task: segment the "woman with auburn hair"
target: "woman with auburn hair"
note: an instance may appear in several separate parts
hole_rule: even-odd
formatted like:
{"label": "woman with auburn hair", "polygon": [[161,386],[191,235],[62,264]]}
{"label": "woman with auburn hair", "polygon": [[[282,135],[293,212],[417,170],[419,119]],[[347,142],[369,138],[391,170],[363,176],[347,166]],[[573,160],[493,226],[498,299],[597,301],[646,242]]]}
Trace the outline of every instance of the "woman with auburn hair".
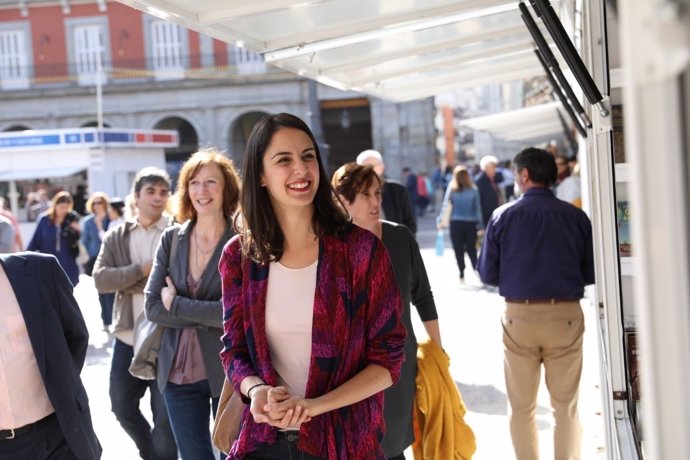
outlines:
{"label": "woman with auburn hair", "polygon": [[262,118],[250,132],[244,159],[241,213],[237,221],[239,234],[226,245],[219,266],[223,282],[224,328],[222,359],[228,379],[246,403],[240,433],[227,459],[385,459],[379,440],[384,432],[382,390],[396,383],[402,362],[405,330],[400,321],[402,302],[387,253],[377,237],[351,224],[338,204],[324,168],[317,143],[305,122],[292,115],[283,113]]}
{"label": "woman with auburn hair", "polygon": [[35,251],[55,255],[74,286],[79,283],[79,269],[76,260],[79,254],[79,245],[80,234],[79,215],[73,211],[73,200],[69,192],[62,191],[53,196],[49,209],[39,216],[38,222],[32,238],[27,247],[27,251]]}
{"label": "woman with auburn hair", "polygon": [[223,369],[218,359],[219,341],[222,334],[223,307],[221,301],[221,280],[217,268],[223,247],[233,234],[232,217],[238,205],[240,183],[232,162],[216,149],[203,149],[193,154],[182,166],[176,193],[178,222],[183,222],[165,230],[158,248],[152,271],[145,289],[145,313],[149,320],[165,327],[157,367],[157,382],[166,404],[174,436],[183,460],[212,460],[214,456],[209,429],[209,415],[215,416],[224,379]]}
{"label": "woman with auburn hair", "polygon": [[403,298],[403,310],[402,321],[407,330],[407,337],[405,343],[405,359],[398,384],[384,391],[384,415],[386,430],[382,443],[386,457],[390,460],[404,460],[404,450],[414,442],[413,423],[413,412],[416,389],[417,361],[417,342],[412,325],[410,303],[414,304],[427,333],[432,340],[442,347],[436,307],[427,274],[417,242],[407,227],[381,219],[380,212],[382,197],[382,181],[371,166],[359,165],[355,163],[347,163],[339,168],[333,175],[332,184],[340,199],[355,224],[374,233],[383,243],[390,255],[395,276]]}
{"label": "woman with auburn hair", "polygon": [[473,269],[476,270],[477,264],[477,255],[476,244],[478,231],[483,231],[483,221],[479,193],[466,167],[458,164],[453,171],[453,178],[447,189],[440,214],[437,220],[439,224],[447,206],[452,206],[450,218],[450,235],[459,271],[460,281],[464,283],[465,263],[465,251],[468,255]]}

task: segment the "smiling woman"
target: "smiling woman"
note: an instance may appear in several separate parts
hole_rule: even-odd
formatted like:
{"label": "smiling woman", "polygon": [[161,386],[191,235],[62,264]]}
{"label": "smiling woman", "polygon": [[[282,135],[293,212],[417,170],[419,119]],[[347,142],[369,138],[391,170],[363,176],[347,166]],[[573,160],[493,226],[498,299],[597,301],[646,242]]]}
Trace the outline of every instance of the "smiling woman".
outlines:
{"label": "smiling woman", "polygon": [[[239,181],[232,162],[217,150],[207,149],[194,153],[182,167],[176,195],[179,200],[177,220],[184,223],[167,230],[162,236],[146,292],[146,315],[152,321],[165,327],[158,364],[158,385],[164,397],[172,428],[182,459],[212,460],[214,456],[209,433],[209,409],[215,413],[224,379],[222,367],[218,361],[218,342],[222,332],[221,282],[217,268],[222,248],[232,235],[231,217],[237,207],[239,194]],[[174,239],[177,247],[173,256]]]}
{"label": "smiling woman", "polygon": [[250,406],[244,414],[240,433],[229,454],[228,459],[268,459],[301,458],[308,460],[335,458],[385,459],[378,437],[383,430],[382,390],[396,383],[402,362],[405,331],[400,320],[402,304],[389,257],[377,237],[349,223],[328,181],[315,138],[304,122],[290,114],[277,114],[261,119],[251,132],[246,149],[240,214],[237,220],[239,234],[225,247],[219,266],[223,284],[224,331],[221,358],[229,381]]}

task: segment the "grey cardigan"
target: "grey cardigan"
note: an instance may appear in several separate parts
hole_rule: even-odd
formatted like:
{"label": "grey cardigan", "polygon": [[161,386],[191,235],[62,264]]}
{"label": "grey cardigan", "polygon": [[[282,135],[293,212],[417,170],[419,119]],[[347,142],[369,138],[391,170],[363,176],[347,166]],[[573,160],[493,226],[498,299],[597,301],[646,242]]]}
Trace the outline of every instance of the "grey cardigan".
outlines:
{"label": "grey cardigan", "polygon": [[[189,263],[190,237],[193,224],[188,221],[178,227],[176,252],[173,260],[169,260],[172,239],[176,232],[174,227],[165,230],[159,244],[151,273],[145,288],[145,314],[150,321],[165,326],[157,368],[158,372],[157,381],[161,393],[165,389],[178,346],[179,338],[183,328],[196,327],[207,376],[213,397],[220,395],[225,376],[219,356],[223,331],[222,285],[218,268],[219,259],[225,244],[233,235],[232,226],[228,220],[225,231],[203,273],[196,299],[190,298],[187,286],[187,280]],[[177,291],[172,303],[171,310],[167,311],[163,305],[160,293],[165,284],[165,276],[170,276]]]}

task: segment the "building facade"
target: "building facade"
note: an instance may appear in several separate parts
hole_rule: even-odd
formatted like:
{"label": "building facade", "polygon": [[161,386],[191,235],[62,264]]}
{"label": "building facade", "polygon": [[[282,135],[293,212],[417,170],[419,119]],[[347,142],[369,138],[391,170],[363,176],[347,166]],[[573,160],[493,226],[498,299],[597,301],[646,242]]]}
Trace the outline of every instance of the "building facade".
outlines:
{"label": "building facade", "polygon": [[405,103],[395,103],[353,92],[345,92],[313,83],[303,78],[266,65],[260,56],[250,52],[238,44],[227,44],[112,1],[61,1],[0,0],[0,131],[18,131],[30,129],[61,129],[98,126],[127,129],[173,129],[179,133],[179,147],[166,149],[166,164],[173,177],[186,157],[199,147],[214,146],[224,151],[240,166],[247,136],[256,120],[265,114],[285,111],[300,116],[310,124],[325,148],[331,170],[355,158],[360,151],[372,147],[382,152],[386,160],[388,173],[394,178],[399,178],[403,165],[422,170],[431,168],[436,158],[433,100],[429,99]]}

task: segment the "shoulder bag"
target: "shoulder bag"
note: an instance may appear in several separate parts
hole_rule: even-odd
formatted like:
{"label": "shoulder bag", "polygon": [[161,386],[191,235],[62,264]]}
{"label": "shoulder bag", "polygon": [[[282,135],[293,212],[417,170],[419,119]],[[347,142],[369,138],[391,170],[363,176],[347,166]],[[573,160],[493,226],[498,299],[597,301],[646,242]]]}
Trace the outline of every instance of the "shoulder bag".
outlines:
{"label": "shoulder bag", "polygon": [[[143,312],[136,320],[133,333],[133,348],[134,354],[129,369],[130,374],[135,377],[144,380],[155,380],[157,376],[157,360],[160,350],[164,326],[159,325],[148,320]],[[179,227],[176,227],[173,231],[168,266],[174,258],[177,246]]]}
{"label": "shoulder bag", "polygon": [[226,378],[223,385],[220,397],[213,428],[212,437],[213,445],[221,452],[227,454],[230,450],[234,441],[237,439],[240,429],[244,407],[240,397],[234,390],[231,384]]}

